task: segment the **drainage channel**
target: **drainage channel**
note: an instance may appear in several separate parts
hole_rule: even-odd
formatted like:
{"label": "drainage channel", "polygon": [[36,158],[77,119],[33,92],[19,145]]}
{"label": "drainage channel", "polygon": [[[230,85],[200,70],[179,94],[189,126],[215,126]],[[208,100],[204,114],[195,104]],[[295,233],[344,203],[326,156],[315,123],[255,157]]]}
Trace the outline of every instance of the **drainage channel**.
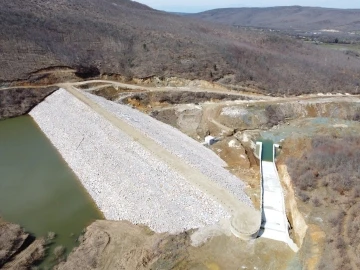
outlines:
{"label": "drainage channel", "polygon": [[289,236],[288,225],[288,221],[286,215],[286,211],[283,192],[275,162],[275,150],[278,145],[274,144],[270,139],[257,142],[260,151],[259,155],[261,162],[261,169],[262,207],[261,205],[262,219],[261,228],[259,233],[259,237],[270,239],[287,243],[293,251],[297,252],[298,248]]}

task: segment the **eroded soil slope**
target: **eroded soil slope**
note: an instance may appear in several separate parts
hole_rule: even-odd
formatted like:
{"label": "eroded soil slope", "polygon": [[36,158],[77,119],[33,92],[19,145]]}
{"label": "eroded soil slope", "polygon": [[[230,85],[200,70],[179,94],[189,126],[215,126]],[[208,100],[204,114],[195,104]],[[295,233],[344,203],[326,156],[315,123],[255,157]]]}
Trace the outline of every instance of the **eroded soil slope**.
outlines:
{"label": "eroded soil slope", "polygon": [[28,269],[35,263],[42,259],[45,255],[45,247],[44,249],[45,241],[42,239],[36,239],[27,233],[18,225],[6,222],[0,218],[0,269]]}
{"label": "eroded soil slope", "polygon": [[20,116],[25,114],[47,97],[49,95],[58,89],[57,87],[45,87],[43,88],[18,88],[6,89],[4,90],[0,89],[0,120],[12,117]]}
{"label": "eroded soil slope", "polygon": [[88,227],[81,244],[69,257],[67,262],[58,266],[57,270],[76,269],[185,269],[241,269],[267,269],[268,265],[272,265],[276,269],[286,269],[288,262],[295,256],[285,244],[274,242],[269,243],[259,239],[253,243],[241,241],[236,238],[223,235],[214,237],[205,244],[199,247],[191,247],[190,231],[178,235],[156,234],[144,226],[136,226],[126,222],[97,221]]}

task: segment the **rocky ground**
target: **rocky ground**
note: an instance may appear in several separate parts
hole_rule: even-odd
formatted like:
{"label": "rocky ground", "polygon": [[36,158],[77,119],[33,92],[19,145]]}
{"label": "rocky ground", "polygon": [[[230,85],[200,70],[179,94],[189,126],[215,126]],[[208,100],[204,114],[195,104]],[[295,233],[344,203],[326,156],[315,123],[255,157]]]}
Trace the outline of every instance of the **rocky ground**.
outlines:
{"label": "rocky ground", "polygon": [[18,225],[6,222],[0,218],[0,269],[28,269],[37,262],[41,260],[45,255],[45,239],[36,239],[28,233],[27,233]]}
{"label": "rocky ground", "polygon": [[82,241],[81,245],[70,254],[67,262],[60,264],[56,269],[60,270],[71,269],[185,269],[280,269],[286,269],[291,261],[296,264],[293,252],[284,244],[271,241],[271,247],[265,239],[254,242],[243,242],[234,237],[224,235],[216,236],[200,247],[191,246],[191,230],[177,235],[157,234],[143,226],[136,226],[126,222],[97,221],[88,227]]}
{"label": "rocky ground", "polygon": [[26,114],[34,107],[42,101],[49,95],[59,88],[55,87],[43,87],[39,88],[23,87],[24,88],[17,87],[19,88],[3,89],[0,88],[0,120],[12,117],[20,116]]}

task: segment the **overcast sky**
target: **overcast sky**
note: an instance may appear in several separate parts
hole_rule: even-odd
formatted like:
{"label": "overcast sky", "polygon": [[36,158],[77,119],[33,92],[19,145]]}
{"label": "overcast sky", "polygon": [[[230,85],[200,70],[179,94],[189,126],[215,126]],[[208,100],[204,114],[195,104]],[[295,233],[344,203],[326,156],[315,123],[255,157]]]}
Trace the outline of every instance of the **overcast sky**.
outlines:
{"label": "overcast sky", "polygon": [[288,0],[216,0],[218,1],[212,0],[135,0],[138,2],[143,3],[153,8],[161,10],[179,12],[198,12],[216,8],[235,7],[258,7],[281,6],[299,5],[304,6],[315,6],[337,8],[355,8],[360,9],[360,0],[302,0],[298,1]]}

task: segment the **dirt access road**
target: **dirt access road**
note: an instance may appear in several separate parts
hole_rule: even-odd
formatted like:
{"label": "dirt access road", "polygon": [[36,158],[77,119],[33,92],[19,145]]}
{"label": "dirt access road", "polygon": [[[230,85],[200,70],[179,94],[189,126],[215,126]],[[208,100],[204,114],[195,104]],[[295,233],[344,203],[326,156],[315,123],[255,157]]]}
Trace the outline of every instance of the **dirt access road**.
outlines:
{"label": "dirt access road", "polygon": [[[223,88],[219,89],[215,88],[189,87],[171,87],[173,86],[162,87],[144,86],[124,83],[116,81],[108,80],[86,80],[86,81],[58,83],[46,85],[38,85],[30,86],[32,85],[22,86],[0,87],[0,91],[4,90],[15,89],[38,88],[44,88],[54,86],[65,88],[67,86],[75,86],[73,87],[82,86],[88,84],[100,84],[100,85],[91,87],[87,89],[88,91],[101,89],[102,88],[112,86],[116,88],[120,88],[137,91],[161,92],[164,91],[180,91],[203,92],[236,95],[249,98],[257,102],[281,102],[296,101],[318,99],[338,98],[340,99],[344,97],[350,98],[353,97],[359,97],[360,95],[340,94],[308,94],[299,96],[281,97],[275,97],[251,92],[230,90]],[[240,101],[227,101],[226,104],[229,105],[233,103],[235,104]],[[247,102],[250,100],[244,100],[243,102]]]}

